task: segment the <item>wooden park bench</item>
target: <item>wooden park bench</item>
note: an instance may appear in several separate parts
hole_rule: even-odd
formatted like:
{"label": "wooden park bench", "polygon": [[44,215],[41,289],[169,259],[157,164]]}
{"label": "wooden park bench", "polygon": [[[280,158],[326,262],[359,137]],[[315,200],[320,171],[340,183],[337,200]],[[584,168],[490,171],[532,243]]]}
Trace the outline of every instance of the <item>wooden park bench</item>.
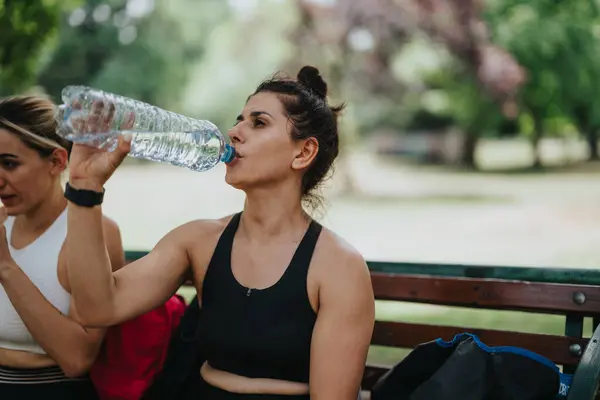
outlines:
{"label": "wooden park bench", "polygon": [[[376,300],[382,300],[481,309],[519,311],[530,313],[564,315],[564,334],[558,335],[507,331],[501,326],[492,326],[488,329],[405,322],[376,321],[371,345],[410,349],[419,344],[437,339],[451,340],[457,333],[470,332],[479,336],[483,342],[490,346],[516,346],[530,350],[546,357],[562,367],[565,373],[575,373],[567,400],[591,400],[596,398],[600,372],[600,270],[516,267],[493,267],[458,265],[368,262]],[[362,387],[367,393],[380,376],[392,366],[367,364],[364,373]],[[584,320],[590,316],[593,334],[590,338],[584,337]],[[130,261],[143,256],[143,252],[127,252],[126,258]]]}

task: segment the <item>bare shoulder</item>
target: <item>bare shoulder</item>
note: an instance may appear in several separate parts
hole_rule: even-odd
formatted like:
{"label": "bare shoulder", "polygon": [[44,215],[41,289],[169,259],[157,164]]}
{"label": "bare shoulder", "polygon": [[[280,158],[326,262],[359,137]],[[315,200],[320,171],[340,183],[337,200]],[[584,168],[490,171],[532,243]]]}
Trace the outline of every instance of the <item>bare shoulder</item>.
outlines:
{"label": "bare shoulder", "polygon": [[190,259],[195,271],[198,268],[203,269],[207,266],[213,253],[219,238],[233,216],[232,215],[217,219],[200,219],[188,222],[172,230],[163,240],[175,241],[184,247]]}
{"label": "bare shoulder", "polygon": [[[117,271],[125,265],[125,256],[120,231],[118,224],[112,219],[103,214],[103,229],[105,238],[106,246],[108,252],[112,270]],[[65,241],[62,245],[59,255],[57,270],[58,268],[58,278],[60,283],[67,292],[71,293],[70,285],[68,281],[67,270],[67,242]]]}
{"label": "bare shoulder", "polygon": [[370,274],[364,258],[360,252],[346,240],[334,232],[326,228],[323,228],[317,248],[315,250],[314,261],[320,282],[325,284],[346,285],[357,285],[361,286],[366,285],[371,285]]}
{"label": "bare shoulder", "polygon": [[350,270],[354,270],[357,273],[363,273],[368,270],[365,260],[361,253],[352,245],[346,240],[334,232],[326,228],[323,228],[316,250],[319,262],[328,264],[328,269],[333,273],[337,273]]}
{"label": "bare shoulder", "polygon": [[106,236],[114,235],[115,234],[119,234],[120,236],[120,230],[119,226],[116,221],[105,215],[103,215],[103,228]]}
{"label": "bare shoulder", "polygon": [[[374,317],[374,308],[375,302],[369,269],[363,257],[357,249],[344,239],[330,230],[324,228],[317,244],[309,272],[308,282],[314,283],[313,299],[317,299],[318,309],[319,315],[338,321],[346,318],[371,330]],[[309,285],[309,297],[311,291]]]}
{"label": "bare shoulder", "polygon": [[117,271],[125,265],[125,257],[120,230],[120,229],[116,221],[103,214],[103,228],[107,250],[110,258],[111,266],[113,271]]}
{"label": "bare shoulder", "polygon": [[188,222],[172,230],[167,236],[173,236],[180,240],[182,240],[187,244],[191,245],[196,244],[203,240],[208,240],[218,238],[226,227],[232,217],[232,215],[217,219],[199,219]]}

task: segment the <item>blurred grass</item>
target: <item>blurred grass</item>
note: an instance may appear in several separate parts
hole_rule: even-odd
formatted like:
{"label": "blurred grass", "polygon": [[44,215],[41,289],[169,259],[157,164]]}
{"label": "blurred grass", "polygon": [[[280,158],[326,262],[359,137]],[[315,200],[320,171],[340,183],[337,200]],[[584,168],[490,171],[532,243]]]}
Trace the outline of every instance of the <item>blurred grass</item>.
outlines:
{"label": "blurred grass", "polygon": [[[563,316],[510,311],[501,311],[478,309],[465,309],[461,308],[401,302],[385,301],[377,301],[376,302],[376,320],[451,326],[464,326],[466,331],[470,328],[478,328],[502,330],[529,333],[564,335],[565,317]],[[392,365],[401,360],[411,350],[379,346],[371,346],[368,357],[368,363]],[[192,300],[195,294],[195,289],[190,287],[183,287],[179,292],[188,302]],[[592,318],[586,318],[584,325],[584,337],[590,337],[592,333]],[[442,338],[448,340],[452,338]]]}

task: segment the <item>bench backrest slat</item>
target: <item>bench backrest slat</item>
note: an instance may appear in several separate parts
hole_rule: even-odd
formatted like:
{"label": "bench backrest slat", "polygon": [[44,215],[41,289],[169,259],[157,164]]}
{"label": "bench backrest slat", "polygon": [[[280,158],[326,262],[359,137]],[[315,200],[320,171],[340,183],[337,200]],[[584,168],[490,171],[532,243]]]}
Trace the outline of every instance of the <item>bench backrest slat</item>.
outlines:
{"label": "bench backrest slat", "polygon": [[600,287],[596,286],[495,280],[497,279],[455,278],[411,275],[388,274],[373,272],[371,277],[376,298],[382,300],[402,301],[489,309],[526,311],[555,314],[576,313],[586,315],[596,315],[600,310]]}

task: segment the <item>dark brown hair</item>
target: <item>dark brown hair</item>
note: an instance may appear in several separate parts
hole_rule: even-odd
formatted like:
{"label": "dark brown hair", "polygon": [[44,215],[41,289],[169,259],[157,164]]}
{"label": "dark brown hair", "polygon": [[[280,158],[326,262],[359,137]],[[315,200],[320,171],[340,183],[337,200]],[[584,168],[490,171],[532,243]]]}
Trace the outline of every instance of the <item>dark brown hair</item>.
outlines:
{"label": "dark brown hair", "polygon": [[292,135],[294,139],[299,140],[313,137],[318,141],[319,149],[313,162],[305,173],[302,180],[302,192],[303,200],[314,207],[320,205],[322,199],[315,192],[328,174],[339,151],[338,118],[345,105],[330,106],[327,101],[328,86],[320,74],[317,68],[310,66],[303,66],[295,79],[283,76],[276,76],[261,83],[254,93],[269,92],[277,94],[292,124]]}
{"label": "dark brown hair", "polygon": [[72,143],[57,134],[57,123],[55,119],[55,106],[52,101],[41,96],[36,96],[28,95],[26,96],[15,96],[0,98],[0,128],[4,128],[17,135],[24,144],[38,152],[41,157],[47,157],[51,155],[54,150],[61,148],[66,149],[70,155]]}

